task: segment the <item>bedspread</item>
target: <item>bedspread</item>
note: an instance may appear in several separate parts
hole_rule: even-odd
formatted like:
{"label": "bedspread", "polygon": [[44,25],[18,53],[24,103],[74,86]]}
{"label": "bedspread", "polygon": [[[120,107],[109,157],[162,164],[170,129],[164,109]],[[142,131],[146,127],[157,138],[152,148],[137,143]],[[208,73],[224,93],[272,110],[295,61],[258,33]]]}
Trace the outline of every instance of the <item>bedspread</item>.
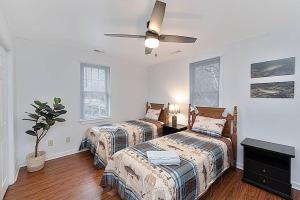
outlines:
{"label": "bedspread", "polygon": [[[230,161],[232,158],[232,151],[229,150],[231,144],[225,139],[209,137],[202,134],[187,131],[183,131],[146,142],[124,149],[114,154],[108,164],[102,177],[100,185],[105,187],[110,186],[116,189],[122,199],[162,199],[191,200],[199,198],[208,188],[224,171],[230,167]],[[148,161],[146,151],[161,151],[163,150],[174,150],[180,157],[181,162],[179,166],[174,165],[168,166],[156,165],[151,165]]]}
{"label": "bedspread", "polygon": [[89,149],[94,156],[94,163],[97,168],[104,168],[109,160],[113,154],[129,146],[137,144],[156,138],[160,132],[159,124],[148,120],[131,120],[116,124],[107,124],[99,126],[93,127],[87,130],[79,148],[79,150],[85,149]]}

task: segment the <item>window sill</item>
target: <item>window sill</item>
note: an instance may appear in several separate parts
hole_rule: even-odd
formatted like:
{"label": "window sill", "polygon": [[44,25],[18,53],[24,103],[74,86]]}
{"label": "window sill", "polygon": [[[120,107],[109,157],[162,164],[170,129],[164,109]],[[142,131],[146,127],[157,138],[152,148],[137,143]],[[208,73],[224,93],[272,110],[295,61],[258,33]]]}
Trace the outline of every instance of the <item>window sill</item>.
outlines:
{"label": "window sill", "polygon": [[111,122],[112,118],[110,117],[102,117],[104,118],[92,119],[86,120],[80,119],[79,122],[83,125],[89,124],[93,124],[104,123]]}

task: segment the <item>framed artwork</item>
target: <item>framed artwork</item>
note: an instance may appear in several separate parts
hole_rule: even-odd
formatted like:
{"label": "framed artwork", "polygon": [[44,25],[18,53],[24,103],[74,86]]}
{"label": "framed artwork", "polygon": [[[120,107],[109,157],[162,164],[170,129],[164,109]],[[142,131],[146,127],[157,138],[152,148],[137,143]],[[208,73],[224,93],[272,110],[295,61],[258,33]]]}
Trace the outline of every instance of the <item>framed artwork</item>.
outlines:
{"label": "framed artwork", "polygon": [[285,82],[277,82],[263,83],[259,83],[251,84],[251,98],[294,98],[294,81],[289,81]]}
{"label": "framed artwork", "polygon": [[295,74],[295,57],[290,57],[292,58],[288,58],[270,61],[263,62],[251,64],[251,78],[270,77],[274,76],[291,75]]}

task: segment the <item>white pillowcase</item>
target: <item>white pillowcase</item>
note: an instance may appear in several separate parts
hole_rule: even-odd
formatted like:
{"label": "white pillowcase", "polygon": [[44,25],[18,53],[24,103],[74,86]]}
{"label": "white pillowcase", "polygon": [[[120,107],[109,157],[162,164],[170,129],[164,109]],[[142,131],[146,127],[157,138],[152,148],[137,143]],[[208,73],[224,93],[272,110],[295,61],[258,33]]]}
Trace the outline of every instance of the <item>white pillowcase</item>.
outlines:
{"label": "white pillowcase", "polygon": [[223,132],[224,126],[226,122],[226,119],[218,119],[201,116],[196,116],[196,118],[192,128],[192,130],[196,132],[200,132],[211,136],[217,137],[221,137]]}
{"label": "white pillowcase", "polygon": [[161,109],[153,109],[149,108],[147,111],[147,112],[145,116],[146,119],[149,119],[158,121],[161,111]]}

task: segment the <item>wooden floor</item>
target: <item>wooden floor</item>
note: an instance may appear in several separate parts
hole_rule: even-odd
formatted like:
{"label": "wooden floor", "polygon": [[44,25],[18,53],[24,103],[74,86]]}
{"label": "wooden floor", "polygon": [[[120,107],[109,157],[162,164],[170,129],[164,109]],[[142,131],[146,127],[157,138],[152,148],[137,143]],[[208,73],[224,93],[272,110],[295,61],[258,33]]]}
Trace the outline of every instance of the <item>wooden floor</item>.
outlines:
{"label": "wooden floor", "polygon": [[[7,200],[45,200],[49,199],[62,200],[70,199],[75,200],[92,200],[96,199],[109,200],[118,200],[120,199],[116,193],[103,193],[99,183],[103,170],[97,170],[93,167],[91,155],[87,152],[83,152],[81,153],[53,160],[47,162],[45,168],[38,172],[32,173],[28,173],[25,168],[20,169],[19,176],[17,182],[9,188],[4,199]],[[252,186],[242,182],[241,179],[241,170],[231,170],[224,174],[222,178],[215,182],[211,188],[201,200],[267,200],[279,200],[281,198]],[[300,191],[293,190],[294,200],[300,200]]]}

